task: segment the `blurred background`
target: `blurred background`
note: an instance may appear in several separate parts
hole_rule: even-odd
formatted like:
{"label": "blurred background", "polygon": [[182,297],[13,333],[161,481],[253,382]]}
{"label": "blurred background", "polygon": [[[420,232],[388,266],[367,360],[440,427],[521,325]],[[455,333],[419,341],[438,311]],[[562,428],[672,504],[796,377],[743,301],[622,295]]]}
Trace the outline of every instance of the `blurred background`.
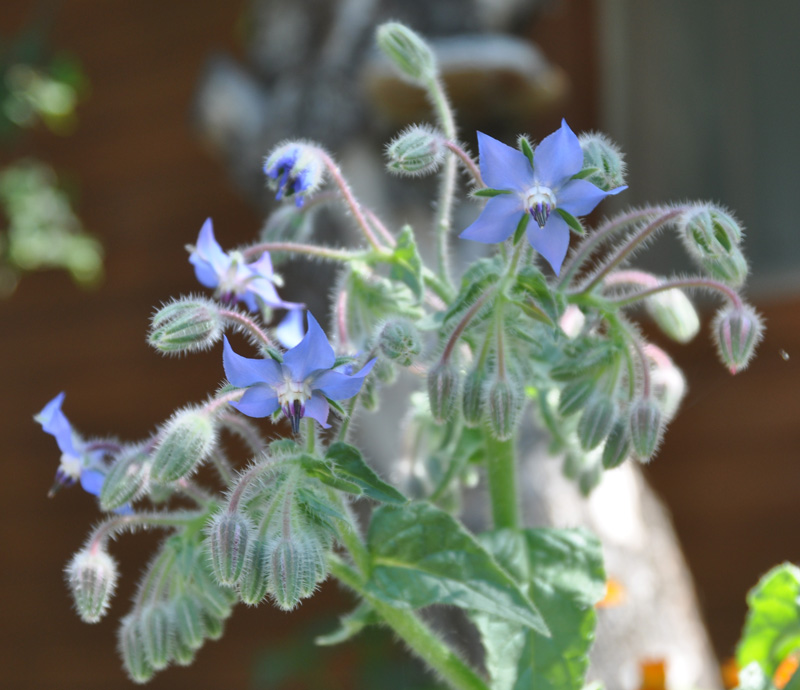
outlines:
{"label": "blurred background", "polygon": [[[116,652],[116,626],[157,535],[128,535],[113,547],[123,574],[111,614],[96,626],[85,625],[73,614],[61,570],[98,516],[93,498],[76,489],[45,499],[59,458],[55,443],[31,419],[60,390],[67,391],[65,413],[82,434],[144,438],[178,406],[204,398],[222,378],[218,351],[179,359],[163,359],[144,343],[150,314],[162,300],[199,289],[184,250],[210,215],[222,246],[231,247],[254,238],[272,201],[260,178],[260,159],[275,142],[288,135],[323,139],[380,211],[409,200],[383,197],[357,165],[397,127],[421,115],[413,93],[403,92],[369,53],[372,25],[387,18],[402,18],[439,43],[465,140],[472,145],[475,126],[509,142],[522,130],[539,140],[566,118],[574,130],[604,129],[627,153],[630,189],[621,204],[701,198],[731,207],[748,228],[746,250],[754,268],[748,296],[766,318],[767,335],[751,368],[734,378],[718,363],[706,331],[687,347],[665,344],[688,378],[689,393],[646,477],[668,505],[684,549],[718,658],[730,657],[745,615],[744,594],[772,564],[800,558],[796,533],[798,468],[800,360],[800,244],[793,220],[800,142],[793,126],[800,118],[797,83],[799,6],[783,0],[756,14],[745,0],[574,0],[308,1],[294,3],[199,0],[192,2],[69,0],[60,3],[5,0],[0,11],[0,95],[7,101],[21,73],[8,77],[12,63],[38,61],[45,75],[73,89],[75,117],[40,109],[26,119],[16,103],[8,133],[0,129],[0,171],[32,157],[52,167],[40,184],[58,192],[58,219],[72,239],[37,237],[56,269],[30,272],[31,263],[14,264],[8,248],[13,209],[4,201],[0,313],[2,481],[0,488],[3,610],[1,683],[12,688],[127,688]],[[207,642],[191,668],[171,668],[156,676],[151,688],[424,688],[426,682],[387,636],[371,635],[365,643],[322,650],[310,647],[313,636],[330,629],[351,604],[347,594],[330,583],[290,616],[267,606],[236,609],[220,642]],[[286,298],[323,305],[329,283],[308,286],[299,271],[287,277]],[[653,270],[688,269],[667,237],[647,261]],[[21,54],[14,40],[29,37]]]}

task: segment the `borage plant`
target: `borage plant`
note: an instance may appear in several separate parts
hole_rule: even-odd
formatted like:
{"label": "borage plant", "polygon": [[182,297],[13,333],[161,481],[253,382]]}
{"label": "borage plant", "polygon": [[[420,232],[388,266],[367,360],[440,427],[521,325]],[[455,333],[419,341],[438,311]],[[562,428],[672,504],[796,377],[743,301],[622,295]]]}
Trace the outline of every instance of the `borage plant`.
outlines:
{"label": "borage plant", "polygon": [[[47,405],[38,418],[63,452],[56,483],[80,482],[109,514],[66,568],[79,616],[91,623],[105,615],[118,571],[107,545],[118,533],[135,528],[162,528],[169,533],[145,570],[130,612],[122,619],[118,647],[130,678],[143,683],[170,663],[189,664],[206,639],[217,639],[236,602],[256,605],[266,600],[291,610],[332,575],[361,602],[322,643],[339,643],[370,625],[386,625],[450,687],[463,689],[582,688],[595,627],[594,606],[605,590],[600,544],[583,529],[530,529],[521,524],[517,484],[519,422],[529,414],[550,431],[553,451],[566,456],[565,470],[587,494],[608,471],[626,461],[649,462],[683,394],[682,376],[664,351],[645,341],[631,314],[642,304],[666,334],[683,343],[696,334],[699,320],[685,290],[711,290],[725,301],[712,327],[721,360],[734,374],[746,366],[763,331],[759,318],[737,293],[747,274],[740,226],[728,212],[710,203],[651,206],[625,211],[591,230],[580,220],[606,197],[625,191],[623,160],[616,147],[600,134],[575,135],[566,122],[537,145],[521,136],[515,149],[479,132],[479,166],[456,140],[455,124],[429,46],[406,27],[391,22],[378,29],[378,44],[404,77],[427,92],[439,126],[414,126],[401,134],[387,147],[388,169],[403,175],[440,174],[439,196],[433,226],[435,263],[425,265],[410,226],[393,231],[358,200],[331,155],[309,141],[288,141],[267,157],[264,171],[279,200],[286,199],[258,243],[228,253],[219,246],[207,221],[189,256],[201,284],[215,291],[213,297],[179,297],[154,313],[149,341],[158,351],[178,354],[222,345],[223,386],[206,401],[179,410],[149,438],[134,443],[81,439],[61,411],[62,395]],[[419,383],[406,423],[418,472],[398,487],[380,478],[353,441],[351,421],[360,408],[371,410],[399,368]],[[335,336],[330,340],[314,316],[280,297],[273,262],[292,256],[334,262],[342,268],[331,304]],[[450,263],[451,221],[459,165],[472,180],[474,197],[487,199],[479,218],[459,234],[463,239],[493,245],[494,253],[471,264],[455,282]],[[665,278],[627,267],[635,252],[665,228],[676,231],[702,271],[693,277]],[[335,248],[298,239],[315,206],[341,200],[365,240],[358,248]],[[418,612],[433,603],[459,607],[478,630],[484,649],[483,662],[465,661]],[[453,497],[478,468],[487,481],[492,527],[474,535],[459,520]],[[249,462],[231,462],[222,441],[225,434],[238,435],[251,450]],[[196,472],[204,464],[217,469],[218,487],[201,485]],[[252,357],[228,343],[225,332],[246,336]],[[269,417],[277,438],[262,440],[262,418]],[[275,308],[289,312],[276,328],[270,326]]]}

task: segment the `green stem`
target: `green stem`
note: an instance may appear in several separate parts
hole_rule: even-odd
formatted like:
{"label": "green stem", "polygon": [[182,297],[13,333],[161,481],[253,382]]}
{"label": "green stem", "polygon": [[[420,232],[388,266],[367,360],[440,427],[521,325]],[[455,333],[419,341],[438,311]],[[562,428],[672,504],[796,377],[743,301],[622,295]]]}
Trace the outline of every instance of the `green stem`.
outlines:
{"label": "green stem", "polygon": [[288,252],[333,261],[348,261],[356,259],[362,259],[369,255],[369,252],[356,252],[317,245],[313,245],[290,242],[262,242],[249,247],[243,251],[245,258],[250,259],[261,255],[264,251],[275,252]]}
{"label": "green stem", "polygon": [[329,558],[331,573],[345,585],[361,596],[408,646],[416,655],[426,663],[454,690],[489,690],[488,686],[479,675],[452,651],[414,612],[396,608],[372,595],[366,590],[362,578],[357,571],[336,556]]}
{"label": "green stem", "polygon": [[495,529],[508,528],[516,528],[520,525],[519,504],[516,476],[516,459],[513,439],[502,441],[494,437],[490,429],[485,428],[484,433],[486,452],[486,461],[488,472],[488,482],[493,522]]}

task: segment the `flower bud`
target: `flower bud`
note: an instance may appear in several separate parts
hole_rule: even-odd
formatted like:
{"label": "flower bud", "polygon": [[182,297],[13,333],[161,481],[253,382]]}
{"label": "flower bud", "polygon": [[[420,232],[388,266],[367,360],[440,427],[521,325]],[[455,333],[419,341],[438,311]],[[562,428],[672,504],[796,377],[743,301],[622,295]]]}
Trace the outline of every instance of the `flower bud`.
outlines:
{"label": "flower bud", "polygon": [[216,443],[216,431],[209,415],[199,408],[190,408],[175,413],[160,433],[161,439],[152,457],[151,476],[153,480],[163,483],[177,480],[189,475],[208,457]]}
{"label": "flower bud", "polygon": [[711,204],[701,203],[691,207],[681,216],[681,229],[686,240],[690,241],[696,250],[706,255],[714,256],[730,252],[731,248],[740,244],[743,234],[742,228],[736,219],[727,211]]}
{"label": "flower bud", "polygon": [[730,254],[724,255],[717,257],[706,257],[701,260],[701,265],[711,277],[721,281],[732,287],[737,288],[741,287],[744,283],[749,272],[748,264],[743,254],[738,248],[734,248]]}
{"label": "flower bud", "polygon": [[568,383],[564,385],[560,392],[558,407],[559,415],[566,417],[580,410],[595,390],[597,383],[594,379],[580,379]]}
{"label": "flower bud", "polygon": [[484,395],[485,393],[486,377],[484,367],[477,367],[468,374],[464,380],[462,399],[462,408],[464,421],[467,426],[473,428],[479,426],[483,418],[485,407]]}
{"label": "flower bud", "polygon": [[590,397],[583,409],[577,428],[578,438],[583,449],[587,451],[594,449],[607,437],[613,427],[617,414],[616,406],[611,398],[605,394],[596,393]]}
{"label": "flower bud", "polygon": [[458,400],[460,384],[460,377],[456,368],[449,362],[440,362],[428,372],[427,383],[429,400],[432,417],[439,423],[445,422],[452,416],[456,409]]}
{"label": "flower bud", "polygon": [[223,585],[232,586],[236,584],[242,572],[247,545],[253,528],[250,520],[243,513],[223,511],[214,516],[208,530],[209,548],[213,572],[219,582]]}
{"label": "flower bud", "polygon": [[74,555],[65,569],[66,578],[74,600],[76,608],[81,619],[87,623],[96,623],[104,616],[114,592],[118,576],[117,562],[104,550],[100,549],[85,548]]}
{"label": "flower bud", "polygon": [[139,616],[139,632],[148,664],[155,670],[166,668],[172,657],[172,642],[175,627],[170,607],[164,601],[144,605]]}
{"label": "flower bud", "polygon": [[118,635],[118,646],[124,667],[131,679],[136,683],[142,684],[147,682],[153,677],[155,670],[148,660],[140,631],[139,618],[134,614],[130,614],[122,619]]}
{"label": "flower bud", "polygon": [[[222,620],[227,619],[231,614],[233,605],[237,598],[233,590],[220,584],[203,568],[194,570],[193,574],[198,586],[193,592],[204,614],[204,623],[209,623],[205,619],[206,615],[211,618]],[[207,637],[214,639],[211,635],[207,633]],[[219,623],[215,628],[222,625]]]}
{"label": "flower bud", "polygon": [[486,413],[489,426],[496,438],[500,440],[509,440],[513,435],[523,407],[524,400],[520,386],[505,379],[496,378],[489,386],[486,392]]}
{"label": "flower bud", "polygon": [[645,301],[645,307],[653,319],[667,336],[679,343],[686,343],[692,340],[699,330],[700,324],[698,315],[692,303],[681,289],[673,288],[649,296]]}
{"label": "flower bud", "polygon": [[385,358],[379,357],[376,362],[373,371],[376,379],[382,383],[388,385],[392,383],[396,380],[397,372],[392,362]]}
{"label": "flower bud", "polygon": [[422,345],[418,330],[410,321],[403,319],[397,319],[388,322],[381,331],[379,338],[379,346],[386,357],[395,361],[401,366],[406,367],[410,366],[419,355],[422,349]]}
{"label": "flower bud", "polygon": [[595,169],[585,179],[606,192],[625,184],[625,177],[626,165],[621,152],[615,144],[605,135],[598,133],[584,133],[579,136],[579,142],[584,153],[583,169]]}
{"label": "flower bud", "polygon": [[203,613],[203,621],[206,632],[207,639],[215,641],[221,638],[224,632],[224,627],[225,619],[214,616],[211,612],[204,608]]}
{"label": "flower bud", "polygon": [[205,633],[205,626],[201,606],[195,598],[187,594],[182,594],[174,601],[174,614],[176,641],[176,660],[181,661],[179,657],[181,650],[189,649],[193,652],[201,647],[204,641]]}
{"label": "flower bud", "polygon": [[407,176],[423,176],[434,173],[440,166],[444,158],[443,138],[441,134],[429,127],[416,125],[407,129],[396,137],[386,148],[387,167],[390,171]]}
{"label": "flower bud", "polygon": [[149,482],[150,470],[150,461],[146,454],[142,452],[142,446],[131,446],[124,449],[110,468],[105,478],[99,495],[101,508],[106,511],[111,511],[119,508],[135,500],[145,493]]}
{"label": "flower bud", "polygon": [[306,534],[296,534],[289,538],[282,538],[271,544],[269,557],[270,591],[279,607],[287,611],[296,607],[300,600],[312,594],[318,581],[325,576],[320,573],[326,573],[324,552],[317,540]]}
{"label": "flower bud", "polygon": [[629,410],[629,420],[632,446],[637,459],[646,463],[654,454],[660,441],[663,428],[661,411],[656,401],[651,398],[640,398],[633,401]]}
{"label": "flower bud", "polygon": [[223,320],[220,315],[218,306],[212,301],[199,298],[190,299],[180,298],[160,308],[152,318],[148,341],[150,345],[165,353],[178,353],[210,349],[222,336],[223,328]]}
{"label": "flower bud", "polygon": [[731,307],[719,311],[715,318],[713,326],[713,333],[720,359],[725,366],[734,374],[746,368],[755,351],[756,347],[763,336],[763,325],[759,316],[748,304],[740,307]]}
{"label": "flower bud", "polygon": [[629,422],[628,418],[620,418],[615,423],[607,437],[603,448],[602,459],[602,464],[605,469],[612,469],[622,464],[630,454],[631,450],[631,440]]}
{"label": "flower bud", "polygon": [[645,345],[645,351],[654,366],[650,369],[650,379],[653,396],[659,405],[663,416],[664,422],[668,423],[675,415],[686,392],[686,381],[680,369],[674,364],[669,356],[659,348],[649,343]]}
{"label": "flower bud", "polygon": [[296,207],[302,206],[306,197],[316,191],[323,182],[325,169],[321,152],[318,147],[301,141],[290,141],[277,146],[265,160],[263,170],[268,179],[268,183],[276,192],[276,201],[285,198],[294,198]]}
{"label": "flower bud", "polygon": [[242,601],[246,604],[255,606],[259,604],[268,593],[270,581],[270,567],[268,546],[265,540],[260,538],[254,538],[249,541],[245,556],[244,569],[238,583],[239,594]]}
{"label": "flower bud", "polygon": [[425,41],[416,33],[404,25],[397,22],[388,22],[379,26],[376,33],[376,40],[379,47],[397,69],[400,75],[412,83],[424,87],[437,76],[437,69],[435,57],[432,51]]}
{"label": "flower bud", "polygon": [[603,465],[595,459],[587,464],[584,469],[580,474],[578,478],[578,486],[581,493],[584,497],[588,497],[592,490],[598,486],[602,478],[603,472]]}

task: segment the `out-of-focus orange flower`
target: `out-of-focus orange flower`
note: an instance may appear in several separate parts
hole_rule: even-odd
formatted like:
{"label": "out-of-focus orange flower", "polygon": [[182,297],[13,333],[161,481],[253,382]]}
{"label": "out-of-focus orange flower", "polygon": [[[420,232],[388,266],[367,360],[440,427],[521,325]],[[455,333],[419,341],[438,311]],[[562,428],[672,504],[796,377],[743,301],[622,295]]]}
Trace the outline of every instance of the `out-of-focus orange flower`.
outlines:
{"label": "out-of-focus orange flower", "polygon": [[646,659],[640,661],[640,665],[642,680],[639,690],[666,690],[666,661],[663,659]]}
{"label": "out-of-focus orange flower", "polygon": [[606,591],[604,597],[595,605],[598,609],[615,607],[621,605],[626,599],[627,594],[623,585],[617,580],[613,578],[608,578],[606,585]]}
{"label": "out-of-focus orange flower", "polygon": [[777,689],[781,690],[786,686],[800,666],[800,661],[797,654],[790,654],[782,661],[776,670],[772,680]]}
{"label": "out-of-focus orange flower", "polygon": [[727,690],[731,690],[735,688],[739,685],[739,668],[735,658],[730,657],[723,661],[720,667],[721,674],[724,686]]}

